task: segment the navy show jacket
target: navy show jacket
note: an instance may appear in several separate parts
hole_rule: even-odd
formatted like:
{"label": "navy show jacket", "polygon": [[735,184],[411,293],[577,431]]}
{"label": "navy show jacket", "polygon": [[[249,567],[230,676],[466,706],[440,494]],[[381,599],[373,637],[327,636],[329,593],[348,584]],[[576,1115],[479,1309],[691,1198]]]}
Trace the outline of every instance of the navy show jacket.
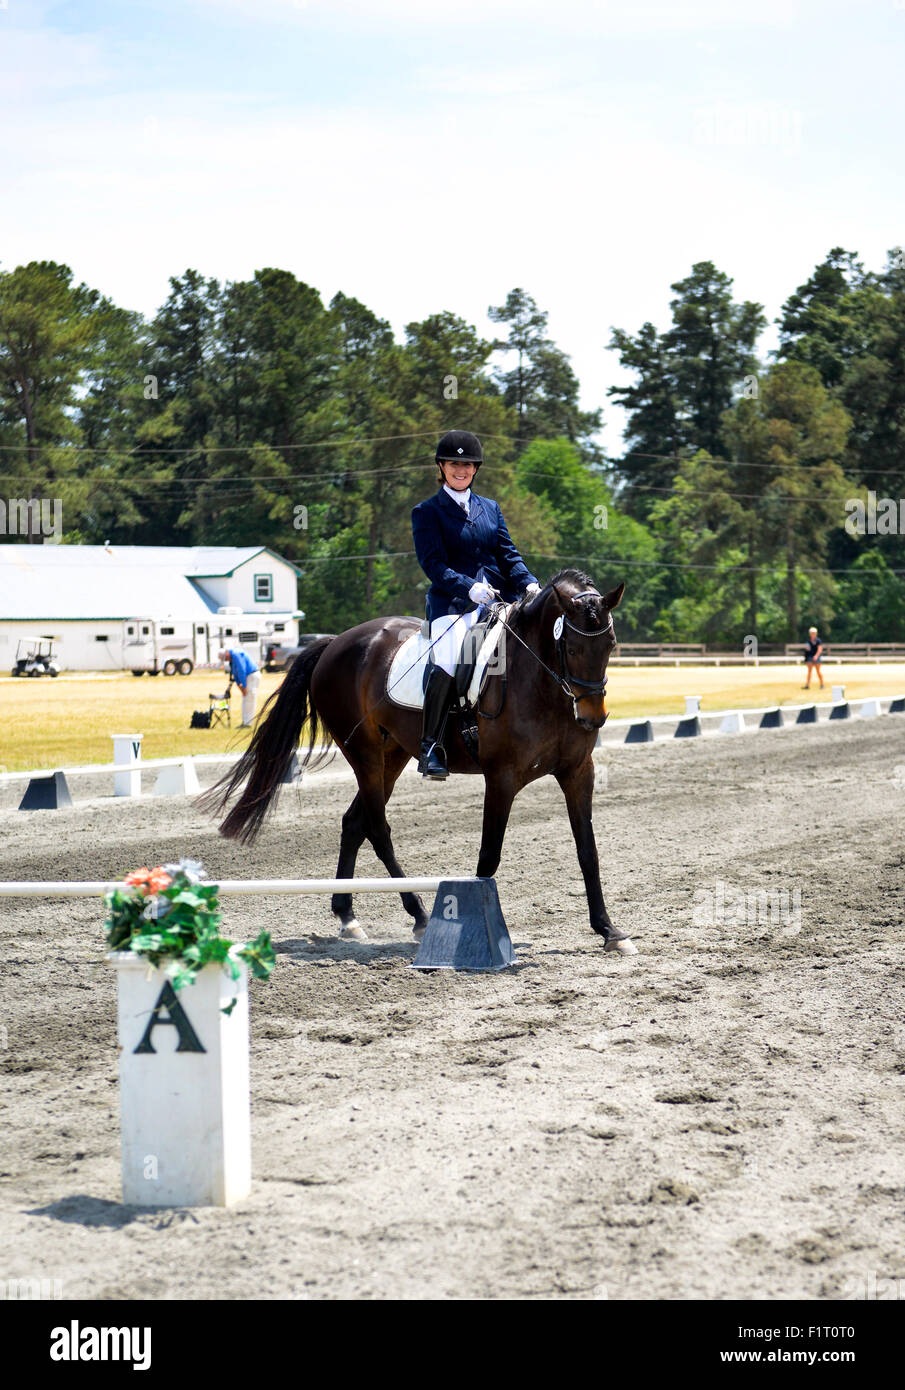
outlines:
{"label": "navy show jacket", "polygon": [[473,610],[477,606],[469,598],[469,590],[480,576],[509,602],[519,597],[529,583],[538,582],[528,570],[510,537],[499,506],[495,501],[471,493],[469,514],[441,487],[437,493],[414,508],[412,514],[414,544],[419,563],[431,582],[426,599],[427,618],[430,622],[441,616]]}

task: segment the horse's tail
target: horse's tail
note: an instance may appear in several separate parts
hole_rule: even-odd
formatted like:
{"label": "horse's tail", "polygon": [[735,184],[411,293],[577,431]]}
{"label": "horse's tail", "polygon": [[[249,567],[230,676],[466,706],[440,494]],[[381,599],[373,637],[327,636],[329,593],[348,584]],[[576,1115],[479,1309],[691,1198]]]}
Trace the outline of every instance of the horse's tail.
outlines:
{"label": "horse's tail", "polygon": [[[216,814],[225,809],[230,799],[246,783],[240,798],[219,827],[223,836],[245,843],[253,842],[273,806],[276,794],[288,771],[305,725],[308,720],[308,748],[301,762],[306,767],[315,767],[324,760],[333,742],[310,698],[310,685],[314,668],[333,637],[319,639],[305,647],[295,659],[284,681],[265,704],[250,744],[233,769],[198,799],[197,804],[204,812]],[[319,750],[313,753],[320,734],[322,741]]]}

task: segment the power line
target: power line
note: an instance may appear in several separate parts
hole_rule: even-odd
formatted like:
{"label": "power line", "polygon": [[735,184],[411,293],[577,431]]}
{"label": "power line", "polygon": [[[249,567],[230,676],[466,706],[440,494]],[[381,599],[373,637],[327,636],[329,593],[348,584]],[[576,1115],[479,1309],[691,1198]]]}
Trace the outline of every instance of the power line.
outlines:
{"label": "power line", "polygon": [[[122,446],[100,447],[65,443],[59,444],[28,444],[0,445],[1,451],[20,450],[31,448],[56,449],[70,452],[93,453],[97,455],[111,454],[127,457],[134,457],[144,453],[177,454],[248,453],[257,448],[267,448],[276,451],[338,447],[345,444],[356,446],[368,444],[440,436],[445,432],[441,429],[406,434],[379,436],[358,436],[335,440],[330,439],[308,443],[288,444],[272,444],[262,440],[246,445],[220,446],[195,445],[186,447],[160,446],[135,446],[129,449]],[[511,438],[503,435],[486,435],[487,438]]]}
{"label": "power line", "polygon": [[[96,478],[68,475],[59,478],[30,480],[32,488],[69,485],[97,490],[107,487],[140,487],[153,486],[158,497],[172,501],[180,500],[179,492],[169,490],[192,486],[216,488],[218,496],[247,496],[248,492],[231,492],[230,487],[238,484],[248,489],[263,485],[272,489],[278,485],[306,481],[322,488],[338,488],[348,479],[394,475],[434,467],[433,461],[371,470],[342,470],[328,477],[323,474],[243,475],[233,478],[126,478],[118,477]],[[782,494],[725,492],[720,488],[719,495],[735,500],[752,500],[756,502],[824,503],[838,500],[832,496],[802,496]],[[714,496],[714,489],[698,490],[684,486],[663,487],[644,484],[627,484],[634,491],[710,498]],[[562,473],[546,470],[521,469],[521,477],[562,479]],[[20,475],[0,475],[1,478],[19,479]],[[609,488],[613,485],[601,476],[600,480]],[[600,476],[589,472],[585,476],[591,479]],[[856,490],[862,490],[865,485],[857,483]]]}
{"label": "power line", "polygon": [[[260,449],[267,449],[278,455],[286,451],[365,446],[373,444],[439,437],[443,431],[437,430],[395,435],[352,437],[297,444],[274,444],[263,441],[237,446],[196,445],[189,447],[154,446],[114,447],[83,446],[70,444],[0,445],[0,451],[22,452],[30,447],[63,453],[92,454],[98,457],[110,456],[120,461],[136,459],[146,454],[170,457],[176,455],[199,458],[223,454],[251,454]],[[719,464],[726,467],[771,469],[782,472],[798,471],[809,473],[814,471],[814,465],[797,463],[778,464],[745,460],[732,460],[713,455],[701,460],[683,456],[630,452],[621,459],[606,458],[600,466],[602,470],[619,472],[625,462],[640,458],[669,463],[678,471],[682,464]],[[418,463],[402,464],[380,469],[355,469],[346,467],[336,471],[353,476],[374,476],[434,466],[432,459]],[[500,434],[484,434],[483,439],[513,443],[554,442]],[[237,480],[205,477],[167,480],[190,483],[243,481],[256,475],[243,474]],[[324,476],[320,473],[274,475],[290,480],[317,479]],[[642,490],[646,486],[627,480],[613,484],[628,489]],[[129,480],[138,483],[154,484],[161,480],[151,477]],[[1,479],[22,477],[21,470],[14,474],[0,474]],[[519,466],[517,459],[506,462],[508,467]],[[557,472],[534,476],[560,476]],[[600,476],[588,467],[589,476]]]}
{"label": "power line", "polygon": [[[552,555],[527,550],[523,553],[531,560],[548,560],[562,564],[577,563],[606,564],[610,569],[627,568],[640,568],[718,571],[725,574],[734,573],[773,573],[767,566],[734,565],[728,566],[684,562],[644,561],[623,559],[598,555]],[[355,561],[366,561],[378,559],[415,558],[415,550],[407,551],[329,556],[307,556],[293,561],[303,570],[307,565]],[[796,574],[849,574],[852,567],[828,568],[810,568],[795,565]],[[905,569],[889,569],[892,574],[905,574]],[[785,581],[784,572],[777,581]]]}

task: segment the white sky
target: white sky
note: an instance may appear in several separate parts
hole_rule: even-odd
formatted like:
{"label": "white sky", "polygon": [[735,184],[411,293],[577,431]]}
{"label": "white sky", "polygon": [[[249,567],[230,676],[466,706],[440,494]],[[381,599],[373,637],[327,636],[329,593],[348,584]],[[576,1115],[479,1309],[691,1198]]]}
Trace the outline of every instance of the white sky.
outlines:
{"label": "white sky", "polygon": [[770,319],[832,246],[842,245],[879,269],[889,248],[905,243],[902,186],[904,0],[674,0],[558,0],[456,0],[127,0],[65,3],[0,0],[0,185],[4,193],[2,267],[34,259],[55,259],[123,305],[151,315],[168,293],[168,278],[190,267],[221,279],[245,278],[266,264],[284,267],[319,290],[325,302],[339,289],[364,301],[395,327],[448,308],[492,336],[485,309],[520,284],[549,312],[551,336],[571,355],[587,407],[605,406],[607,448],[618,452],[623,419],[604,393],[621,375],[614,354],[604,351],[613,324],[635,332],[646,318],[666,327],[671,282],[685,276],[695,260],[711,259],[735,280],[735,295],[762,302]]}

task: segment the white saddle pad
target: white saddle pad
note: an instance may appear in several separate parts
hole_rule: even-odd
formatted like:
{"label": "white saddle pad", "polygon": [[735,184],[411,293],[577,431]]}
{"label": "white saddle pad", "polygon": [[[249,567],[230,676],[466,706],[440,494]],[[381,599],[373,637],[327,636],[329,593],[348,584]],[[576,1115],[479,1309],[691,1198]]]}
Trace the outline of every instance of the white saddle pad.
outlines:
{"label": "white saddle pad", "polygon": [[[387,676],[387,694],[392,702],[408,708],[423,708],[423,683],[425,667],[431,642],[430,636],[425,636],[420,628],[402,643],[392,661]],[[499,622],[484,637],[467,694],[470,703],[476,703],[485,676],[492,663],[495,669],[498,664],[498,653],[506,629]],[[464,627],[458,649],[468,632]],[[513,604],[506,609],[507,621]]]}

